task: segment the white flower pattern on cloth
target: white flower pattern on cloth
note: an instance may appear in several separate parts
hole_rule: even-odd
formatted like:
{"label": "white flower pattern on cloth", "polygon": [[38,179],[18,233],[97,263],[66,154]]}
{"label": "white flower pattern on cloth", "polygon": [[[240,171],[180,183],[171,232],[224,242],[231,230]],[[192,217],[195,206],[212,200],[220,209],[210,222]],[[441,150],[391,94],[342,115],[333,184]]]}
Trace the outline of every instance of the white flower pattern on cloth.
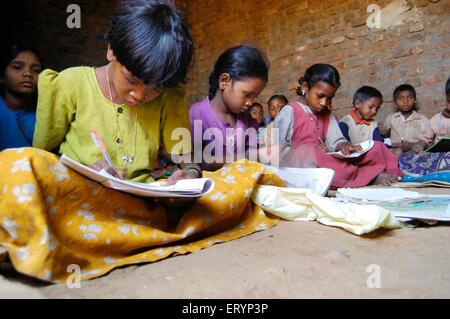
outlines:
{"label": "white flower pattern on cloth", "polygon": [[95,220],[94,214],[89,210],[93,208],[93,207],[86,203],[85,203],[81,205],[81,209],[77,211],[77,215],[80,216],[84,217],[86,220],[93,221]]}
{"label": "white flower pattern on cloth", "polygon": [[[64,166],[58,164],[58,157],[48,152],[30,148],[0,153],[1,170],[0,181],[0,227],[4,230],[0,235],[0,244],[8,248],[14,267],[23,273],[45,280],[63,283],[71,274],[63,270],[70,264],[80,264],[82,279],[90,279],[106,273],[114,268],[140,262],[153,262],[174,254],[191,253],[219,242],[224,242],[247,235],[258,229],[263,229],[262,224],[272,227],[279,221],[274,218],[268,218],[262,209],[249,203],[250,196],[256,183],[266,184],[271,178],[253,174],[259,172],[263,173],[265,169],[261,164],[245,161],[232,163],[217,172],[205,172],[205,176],[215,178],[216,186],[212,193],[198,199],[192,208],[183,215],[176,230],[168,229],[166,223],[167,209],[160,206],[150,208],[143,200],[105,187],[79,175]],[[195,235],[204,231],[209,237],[198,239]],[[225,227],[231,221],[231,227]],[[38,236],[29,236],[35,232]],[[143,249],[142,253],[133,253]],[[182,239],[183,244],[176,244]]]}
{"label": "white flower pattern on cloth", "polygon": [[227,196],[219,192],[218,192],[214,194],[213,193],[210,197],[209,195],[209,199],[213,200],[214,201],[219,199],[219,200],[223,201],[226,197]]}
{"label": "white flower pattern on cloth", "polygon": [[66,173],[68,173],[68,169],[65,165],[60,162],[58,162],[56,166],[50,166],[50,171],[56,175],[56,181],[61,182],[59,181],[64,181],[65,179],[69,179],[70,181],[70,176]]}
{"label": "white flower pattern on cloth", "polygon": [[31,171],[31,165],[27,157],[26,157],[22,159],[14,162],[12,163],[13,167],[11,168],[11,172],[14,173],[21,171]]}
{"label": "white flower pattern on cloth", "polygon": [[17,224],[16,221],[12,220],[7,219],[9,218],[4,217],[2,221],[3,226],[9,234],[13,240],[18,238],[17,228]]}
{"label": "white flower pattern on cloth", "polygon": [[36,186],[33,184],[27,183],[22,186],[23,187],[17,186],[12,189],[14,194],[17,198],[17,203],[22,203],[26,201],[32,202],[32,196],[30,195],[36,194],[37,190]]}

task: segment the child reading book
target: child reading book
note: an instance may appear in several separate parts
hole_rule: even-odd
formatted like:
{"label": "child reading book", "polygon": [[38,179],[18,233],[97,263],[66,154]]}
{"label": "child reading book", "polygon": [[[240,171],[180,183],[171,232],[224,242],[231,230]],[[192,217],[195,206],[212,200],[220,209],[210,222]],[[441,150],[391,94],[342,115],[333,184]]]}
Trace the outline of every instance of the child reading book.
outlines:
{"label": "child reading book", "polygon": [[[403,170],[416,176],[421,176],[448,171],[450,170],[450,152],[446,151],[442,151],[440,152],[424,152],[417,154],[410,154],[399,158],[399,167]],[[444,94],[446,101],[446,108],[441,112],[433,116],[429,122],[430,124],[427,130],[423,136],[431,142],[426,146],[428,147],[441,138],[450,137],[450,77],[446,82]],[[446,181],[449,182],[448,178]]]}
{"label": "child reading book", "polygon": [[257,136],[258,124],[256,120],[251,117],[248,111],[254,100],[265,87],[268,77],[268,64],[260,51],[256,48],[245,45],[229,48],[220,55],[209,78],[209,94],[203,101],[195,103],[189,110],[190,120],[193,133],[192,136],[197,159],[201,157],[202,169],[213,170],[222,167],[225,163],[234,161],[248,156],[249,152],[257,148]]}
{"label": "child reading book", "polygon": [[377,113],[383,101],[381,93],[375,88],[368,86],[363,86],[355,92],[353,99],[353,104],[354,108],[349,115],[344,116],[339,122],[339,126],[345,138],[352,144],[357,144],[367,140],[376,140],[384,143],[384,140],[380,134],[377,122],[373,118]]}
{"label": "child reading book", "polygon": [[0,66],[0,150],[8,148],[31,146],[32,142],[36,118],[35,114],[37,95],[37,80],[42,68],[42,64],[40,59],[33,49],[20,45],[10,45],[1,49]]}
{"label": "child reading book", "polygon": [[429,122],[426,116],[416,111],[417,110],[416,99],[416,92],[413,86],[406,84],[396,87],[393,93],[393,100],[398,111],[389,115],[380,127],[380,133],[384,136],[389,136],[392,143],[392,151],[399,156],[422,152],[430,141],[424,136],[425,132],[429,129]]}
{"label": "child reading book", "polygon": [[373,147],[363,155],[351,160],[338,158],[331,156],[326,152],[339,150],[345,155],[355,152],[362,152],[361,148],[347,142],[340,130],[336,119],[330,111],[332,99],[340,85],[339,73],[333,66],[326,64],[315,64],[306,70],[304,77],[300,78],[297,93],[300,97],[298,102],[291,102],[282,109],[275,120],[274,127],[279,129],[279,142],[283,151],[282,165],[292,167],[317,167],[332,168],[335,172],[335,177],[331,187],[359,187],[373,183],[383,185],[387,185],[400,180],[403,173],[397,166],[397,157],[391,153],[383,143],[375,141]]}

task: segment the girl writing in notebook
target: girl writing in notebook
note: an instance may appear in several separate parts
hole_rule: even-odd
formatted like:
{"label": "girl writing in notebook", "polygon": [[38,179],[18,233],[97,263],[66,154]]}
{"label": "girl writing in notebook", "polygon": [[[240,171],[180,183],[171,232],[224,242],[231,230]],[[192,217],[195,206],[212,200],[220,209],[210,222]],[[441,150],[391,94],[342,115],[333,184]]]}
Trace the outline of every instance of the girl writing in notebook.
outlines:
{"label": "girl writing in notebook", "polygon": [[[65,282],[71,274],[69,266],[79,265],[81,279],[88,279],[105,274],[115,267],[144,262],[153,262],[173,255],[193,252],[220,242],[231,240],[275,225],[279,219],[264,214],[260,207],[252,204],[249,196],[258,184],[285,185],[275,174],[265,174],[267,168],[258,162],[231,163],[226,169],[203,173],[215,181],[211,192],[175,210],[164,205],[154,205],[152,201],[102,186],[63,165],[56,154],[37,148],[17,148],[0,152],[0,245],[7,249],[12,263],[19,272],[48,281]],[[172,155],[190,153],[191,137],[183,141],[188,145],[172,140],[172,130],[179,128],[178,132],[190,132],[185,90],[178,85],[184,81],[192,55],[192,43],[185,23],[169,2],[133,0],[121,7],[113,20],[109,34],[108,65],[97,68],[79,67],[57,72],[50,70],[44,71],[39,81],[39,95],[37,123],[34,145],[49,150],[55,149],[84,164],[105,167],[101,160],[103,156],[92,140],[90,133],[96,129],[117,170],[125,170],[128,179],[136,181],[152,181],[150,174],[155,164],[161,139],[167,152]],[[242,93],[256,95],[266,82],[258,77],[251,82],[258,85],[248,90],[245,79],[234,81],[230,76],[222,75],[219,89],[227,106],[244,108]],[[187,161],[170,178],[199,177],[199,172]],[[225,121],[234,121],[235,117],[224,111]]]}
{"label": "girl writing in notebook", "polygon": [[[139,182],[153,182],[152,171],[156,165],[160,140],[169,154],[178,158],[176,162],[180,164],[182,169],[175,172],[169,179],[169,184],[180,178],[200,178],[201,172],[197,164],[187,164],[187,158],[191,150],[190,140],[178,141],[171,138],[172,131],[177,128],[190,129],[188,113],[186,105],[186,90],[179,85],[183,83],[193,55],[193,44],[185,22],[170,6],[160,2],[138,1],[127,6],[113,18],[107,35],[108,45],[106,57],[109,63],[101,67],[73,67],[59,73],[49,69],[43,71],[39,80],[39,94],[37,110],[37,121],[34,136],[33,146],[47,150],[55,150],[83,164],[88,165],[97,170],[103,169],[118,177]],[[103,158],[102,153],[92,140],[90,135],[95,129],[98,133],[115,167],[113,169]]]}
{"label": "girl writing in notebook", "polygon": [[283,151],[283,165],[293,167],[319,167],[330,168],[335,171],[335,177],[331,187],[355,187],[364,186],[373,183],[383,185],[387,185],[400,180],[403,173],[398,167],[396,158],[380,141],[375,141],[373,147],[366,153],[354,159],[342,159],[331,156],[326,152],[341,151],[344,155],[353,152],[361,152],[361,148],[348,143],[340,131],[337,120],[331,112],[331,103],[340,84],[339,72],[332,66],[325,64],[315,64],[306,70],[305,74],[299,81],[300,86],[297,91],[300,99],[296,102],[290,103],[283,108],[277,116],[274,123],[274,127],[279,129],[279,142]]}
{"label": "girl writing in notebook", "polygon": [[209,94],[203,101],[193,104],[189,111],[192,132],[192,136],[197,158],[201,158],[203,169],[214,170],[222,167],[225,163],[234,161],[249,156],[249,152],[255,151],[257,146],[257,138],[258,122],[250,115],[248,110],[252,105],[254,100],[265,87],[268,79],[268,64],[258,49],[245,45],[241,45],[227,50],[218,58],[209,79]]}

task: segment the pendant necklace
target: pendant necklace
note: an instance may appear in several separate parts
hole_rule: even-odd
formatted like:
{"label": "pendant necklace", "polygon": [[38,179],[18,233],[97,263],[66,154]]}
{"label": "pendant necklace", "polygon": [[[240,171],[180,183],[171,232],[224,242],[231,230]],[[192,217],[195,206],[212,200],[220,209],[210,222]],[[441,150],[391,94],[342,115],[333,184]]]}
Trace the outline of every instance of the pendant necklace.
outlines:
{"label": "pendant necklace", "polygon": [[311,121],[314,121],[316,125],[316,129],[319,129],[319,120],[314,118],[311,110],[307,106],[302,104],[302,103],[299,102],[305,111],[309,116]]}
{"label": "pendant necklace", "polygon": [[[109,68],[110,64],[108,64],[106,72],[106,76],[110,98],[112,109],[113,112],[115,116],[116,128],[116,136],[115,141],[119,146],[123,154],[123,150],[122,143],[123,141],[121,137],[120,138],[120,133],[118,121],[118,113],[115,108],[113,103],[111,87],[108,74],[109,74]],[[135,113],[134,130],[134,142],[133,153],[128,156],[124,155],[122,157],[121,168],[122,170],[126,167],[127,163],[132,164],[134,161],[134,154],[136,150],[136,146],[137,124],[137,118],[138,114],[137,109]],[[125,161],[125,165],[124,167],[124,163]]]}

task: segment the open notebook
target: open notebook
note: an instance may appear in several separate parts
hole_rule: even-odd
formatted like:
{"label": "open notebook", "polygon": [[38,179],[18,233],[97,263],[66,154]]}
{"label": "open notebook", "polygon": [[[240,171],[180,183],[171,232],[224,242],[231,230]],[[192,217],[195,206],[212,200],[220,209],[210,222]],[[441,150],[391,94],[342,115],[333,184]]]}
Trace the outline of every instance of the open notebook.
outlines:
{"label": "open notebook", "polygon": [[63,154],[60,159],[60,162],[81,174],[93,180],[98,182],[107,187],[124,192],[146,197],[199,197],[208,194],[213,190],[215,183],[213,179],[209,178],[186,179],[177,181],[176,185],[162,186],[160,182],[148,183],[150,184],[122,180],[115,177],[103,170],[97,171],[74,160]]}
{"label": "open notebook", "polygon": [[348,155],[344,155],[341,151],[337,152],[328,152],[327,154],[331,155],[334,157],[335,157],[343,159],[355,158],[360,156],[364,154],[370,150],[374,145],[374,141],[372,140],[369,140],[365,141],[355,145],[361,145],[363,151],[362,153],[354,152]]}

